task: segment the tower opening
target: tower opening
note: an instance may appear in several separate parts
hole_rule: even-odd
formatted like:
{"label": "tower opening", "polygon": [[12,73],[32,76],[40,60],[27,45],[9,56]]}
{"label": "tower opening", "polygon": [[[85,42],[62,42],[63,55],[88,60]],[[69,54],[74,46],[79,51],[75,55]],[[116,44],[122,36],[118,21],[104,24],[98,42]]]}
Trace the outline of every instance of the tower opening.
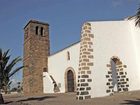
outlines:
{"label": "tower opening", "polygon": [[43,36],[43,27],[41,27],[40,30],[40,35]]}
{"label": "tower opening", "polygon": [[38,26],[36,26],[35,32],[36,30],[36,35],[38,35]]}

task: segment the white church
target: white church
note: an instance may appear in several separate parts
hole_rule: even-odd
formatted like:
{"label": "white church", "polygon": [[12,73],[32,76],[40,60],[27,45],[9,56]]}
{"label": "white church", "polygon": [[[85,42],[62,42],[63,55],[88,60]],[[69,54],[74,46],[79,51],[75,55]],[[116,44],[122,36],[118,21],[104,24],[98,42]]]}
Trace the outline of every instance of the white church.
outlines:
{"label": "white church", "polygon": [[69,46],[53,54],[48,56],[47,72],[43,72],[43,93],[59,93],[72,92],[76,92],[76,98],[79,100],[87,99],[90,98],[106,96],[114,94],[118,92],[132,91],[136,90],[140,90],[140,28],[135,26],[135,20],[130,20],[124,19],[126,20],[112,21],[93,21],[85,22],[82,27],[81,32],[81,37],[80,41]]}

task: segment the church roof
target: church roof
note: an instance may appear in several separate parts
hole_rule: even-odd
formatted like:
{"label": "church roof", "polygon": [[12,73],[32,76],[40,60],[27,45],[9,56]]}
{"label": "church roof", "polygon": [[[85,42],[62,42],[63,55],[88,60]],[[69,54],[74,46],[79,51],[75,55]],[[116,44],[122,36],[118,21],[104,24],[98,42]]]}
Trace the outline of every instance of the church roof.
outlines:
{"label": "church roof", "polygon": [[49,55],[51,56],[56,54],[64,50],[77,44],[81,42],[80,41],[76,41],[78,42],[73,43],[66,47],[55,52]]}

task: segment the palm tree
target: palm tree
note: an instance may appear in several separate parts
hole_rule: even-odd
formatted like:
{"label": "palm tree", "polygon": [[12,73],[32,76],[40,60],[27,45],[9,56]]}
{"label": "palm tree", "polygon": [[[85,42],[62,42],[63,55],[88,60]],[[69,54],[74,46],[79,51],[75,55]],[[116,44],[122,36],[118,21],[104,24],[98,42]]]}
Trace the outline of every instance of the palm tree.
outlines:
{"label": "palm tree", "polygon": [[11,81],[8,79],[3,81],[3,85],[2,89],[4,90],[5,94],[9,93],[10,91],[10,86],[12,83],[12,81]]}
{"label": "palm tree", "polygon": [[[11,77],[17,72],[23,68],[23,66],[19,67],[18,67],[15,69],[12,68],[18,63],[18,62],[22,60],[20,57],[17,57],[14,59],[9,63],[10,57],[10,55],[8,55],[9,51],[8,49],[6,52],[2,52],[2,49],[0,49],[0,90],[3,89],[4,89],[6,92],[8,88],[11,83],[10,81],[10,77]],[[0,93],[0,104],[4,103],[4,102],[1,92]]]}
{"label": "palm tree", "polygon": [[135,15],[128,18],[130,20],[131,19],[135,19],[135,26],[136,26],[140,27],[140,6],[137,10],[136,14]]}

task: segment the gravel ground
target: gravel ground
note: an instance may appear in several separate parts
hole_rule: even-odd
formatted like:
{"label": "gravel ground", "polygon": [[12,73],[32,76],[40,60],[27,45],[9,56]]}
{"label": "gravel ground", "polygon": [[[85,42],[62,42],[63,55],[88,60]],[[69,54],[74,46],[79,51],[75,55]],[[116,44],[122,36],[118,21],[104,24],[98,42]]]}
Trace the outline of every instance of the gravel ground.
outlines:
{"label": "gravel ground", "polygon": [[57,94],[50,94],[38,96],[26,97],[20,94],[10,95],[4,95],[5,104],[2,105],[140,105],[140,91],[134,91],[132,92],[127,92],[121,93],[117,93],[111,96],[104,97],[98,98],[89,99],[85,100],[79,100],[81,101],[76,100],[75,93],[71,93]]}

